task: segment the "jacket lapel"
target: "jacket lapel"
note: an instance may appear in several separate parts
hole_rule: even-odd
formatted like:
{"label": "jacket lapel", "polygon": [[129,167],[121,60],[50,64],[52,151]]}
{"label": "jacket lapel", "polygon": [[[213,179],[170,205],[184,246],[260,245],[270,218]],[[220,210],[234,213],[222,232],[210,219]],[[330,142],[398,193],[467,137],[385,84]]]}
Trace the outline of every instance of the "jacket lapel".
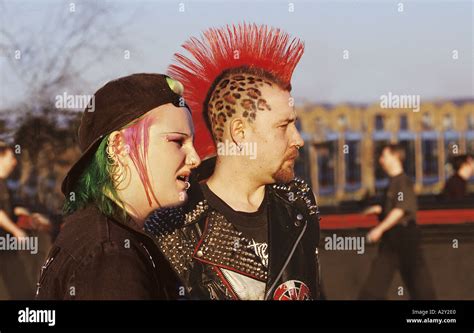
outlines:
{"label": "jacket lapel", "polygon": [[267,277],[266,269],[256,254],[249,247],[249,241],[238,231],[233,226],[223,215],[214,210],[210,210],[202,236],[194,250],[193,255],[194,259],[207,264],[230,270],[261,281],[266,281]]}
{"label": "jacket lapel", "polygon": [[278,282],[285,268],[289,262],[301,237],[305,230],[307,222],[307,217],[302,213],[298,213],[304,209],[296,209],[300,204],[297,200],[292,203],[293,209],[287,204],[282,204],[282,200],[289,203],[288,199],[281,196],[272,189],[269,197],[268,218],[268,232],[269,260],[268,275],[266,295],[266,300]]}

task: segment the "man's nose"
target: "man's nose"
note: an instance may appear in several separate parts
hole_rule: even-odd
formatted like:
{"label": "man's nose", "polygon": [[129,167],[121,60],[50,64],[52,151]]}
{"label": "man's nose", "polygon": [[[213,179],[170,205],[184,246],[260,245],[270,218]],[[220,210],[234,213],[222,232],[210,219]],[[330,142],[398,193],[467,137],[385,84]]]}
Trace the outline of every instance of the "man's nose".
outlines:
{"label": "man's nose", "polygon": [[294,142],[293,145],[298,145],[296,146],[303,147],[304,145],[304,141],[301,135],[296,127],[295,128],[295,129],[293,141]]}

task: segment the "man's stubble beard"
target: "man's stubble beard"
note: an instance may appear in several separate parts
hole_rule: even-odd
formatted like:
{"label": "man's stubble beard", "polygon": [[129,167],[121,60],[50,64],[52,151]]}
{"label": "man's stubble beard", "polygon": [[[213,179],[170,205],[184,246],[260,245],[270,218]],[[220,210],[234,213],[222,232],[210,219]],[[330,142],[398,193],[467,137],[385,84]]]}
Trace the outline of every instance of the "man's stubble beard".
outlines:
{"label": "man's stubble beard", "polygon": [[[297,148],[290,148],[285,154],[283,161],[280,166],[278,170],[273,174],[273,178],[276,183],[287,183],[295,178],[294,165],[295,161],[299,154]],[[292,163],[288,166],[284,166],[290,162]]]}

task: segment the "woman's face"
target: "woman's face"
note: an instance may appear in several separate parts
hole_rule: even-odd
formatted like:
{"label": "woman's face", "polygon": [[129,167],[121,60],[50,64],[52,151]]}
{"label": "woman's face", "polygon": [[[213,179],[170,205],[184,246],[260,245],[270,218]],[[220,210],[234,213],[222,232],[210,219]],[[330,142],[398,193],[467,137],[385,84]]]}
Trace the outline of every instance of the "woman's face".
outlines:
{"label": "woman's face", "polygon": [[[186,190],[186,183],[192,169],[200,164],[200,159],[194,148],[193,143],[194,132],[192,118],[188,110],[183,107],[177,107],[169,103],[156,108],[148,112],[145,116],[150,117],[151,123],[149,129],[149,139],[147,157],[147,169],[152,191],[151,195],[152,199],[152,210],[160,207],[180,205],[187,199]],[[135,168],[129,186],[143,186]],[[153,193],[158,201],[157,204],[153,198]],[[147,201],[146,197],[142,198]],[[190,164],[194,161],[194,165]]]}

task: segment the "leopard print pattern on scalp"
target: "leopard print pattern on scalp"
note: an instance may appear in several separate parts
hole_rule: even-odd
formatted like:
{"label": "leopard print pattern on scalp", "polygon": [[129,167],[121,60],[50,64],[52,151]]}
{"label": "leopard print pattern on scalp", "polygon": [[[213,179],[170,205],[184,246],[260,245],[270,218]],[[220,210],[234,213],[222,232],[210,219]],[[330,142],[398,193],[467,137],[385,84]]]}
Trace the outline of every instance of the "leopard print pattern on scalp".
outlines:
{"label": "leopard print pattern on scalp", "polygon": [[216,87],[208,104],[209,117],[214,135],[217,141],[222,142],[225,122],[239,113],[251,123],[255,120],[257,111],[271,111],[271,107],[263,97],[260,88],[266,85],[273,87],[272,83],[268,80],[251,75],[241,74],[232,74],[223,78]]}

